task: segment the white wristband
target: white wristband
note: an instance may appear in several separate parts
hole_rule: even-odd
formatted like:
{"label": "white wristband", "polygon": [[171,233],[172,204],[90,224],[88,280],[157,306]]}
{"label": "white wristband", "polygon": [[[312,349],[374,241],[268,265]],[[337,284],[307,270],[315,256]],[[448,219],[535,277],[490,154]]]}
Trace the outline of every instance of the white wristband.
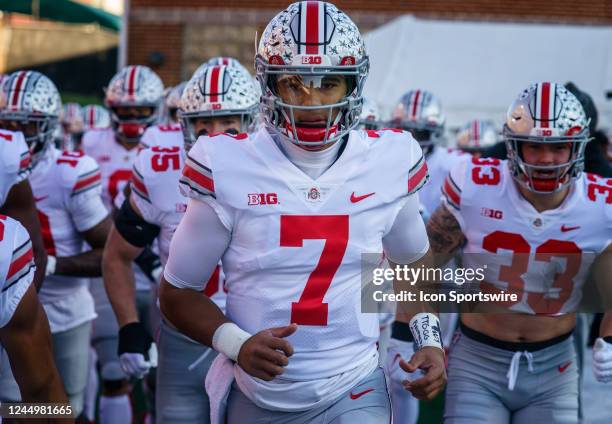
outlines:
{"label": "white wristband", "polygon": [[45,276],[51,275],[55,273],[57,261],[55,256],[49,255],[47,255],[47,262],[45,272]]}
{"label": "white wristband", "polygon": [[409,321],[410,329],[415,341],[418,350],[427,346],[437,347],[443,350],[439,319],[435,314],[429,313],[418,313]]}
{"label": "white wristband", "polygon": [[238,355],[241,348],[245,341],[251,337],[251,335],[233,323],[225,323],[218,327],[213,336],[212,343],[213,347],[216,351],[224,354],[233,361],[237,361]]}

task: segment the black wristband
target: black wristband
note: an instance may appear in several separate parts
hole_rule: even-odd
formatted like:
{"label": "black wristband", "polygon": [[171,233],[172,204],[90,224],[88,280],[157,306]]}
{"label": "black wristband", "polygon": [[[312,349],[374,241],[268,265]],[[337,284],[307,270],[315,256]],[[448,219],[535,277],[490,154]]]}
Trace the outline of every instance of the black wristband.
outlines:
{"label": "black wristband", "polygon": [[142,323],[138,322],[134,322],[125,325],[119,329],[118,355],[125,353],[141,353],[148,361],[148,351],[153,341],[153,340]]}
{"label": "black wristband", "polygon": [[603,340],[608,343],[612,344],[612,336],[606,336],[602,338],[604,339]]}
{"label": "black wristband", "polygon": [[409,324],[403,322],[395,321],[392,326],[391,338],[402,341],[409,342],[414,342],[414,338],[410,329]]}

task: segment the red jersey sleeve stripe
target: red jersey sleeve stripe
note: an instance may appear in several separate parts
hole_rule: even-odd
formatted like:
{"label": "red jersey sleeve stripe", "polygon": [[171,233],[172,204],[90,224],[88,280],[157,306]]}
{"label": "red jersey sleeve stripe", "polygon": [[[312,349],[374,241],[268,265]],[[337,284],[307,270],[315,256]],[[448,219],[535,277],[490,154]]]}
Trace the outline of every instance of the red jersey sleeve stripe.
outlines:
{"label": "red jersey sleeve stripe", "polygon": [[445,196],[451,205],[457,209],[459,209],[460,205],[460,191],[456,187],[449,174],[446,179],[443,186],[442,191]]}
{"label": "red jersey sleeve stripe", "polygon": [[425,160],[421,157],[421,164],[414,171],[409,174],[408,185],[408,193],[411,194],[417,191],[425,184],[428,178],[428,169]]}
{"label": "red jersey sleeve stripe", "polygon": [[29,265],[29,264],[33,259],[33,251],[30,244],[30,246],[25,252],[15,259],[12,262],[8,270],[6,280],[9,280],[21,270]]}
{"label": "red jersey sleeve stripe", "polygon": [[84,191],[97,185],[101,183],[101,172],[98,170],[93,173],[94,174],[89,174],[78,179],[73,188],[73,194]]}
{"label": "red jersey sleeve stripe", "polygon": [[149,194],[145,184],[142,178],[134,167],[134,171],[131,178],[132,188],[136,194],[145,200],[150,202]]}
{"label": "red jersey sleeve stripe", "polygon": [[191,181],[195,183],[199,186],[212,193],[214,193],[214,183],[213,179],[206,176],[197,171],[191,167],[187,163],[183,170],[183,175],[186,179]]}

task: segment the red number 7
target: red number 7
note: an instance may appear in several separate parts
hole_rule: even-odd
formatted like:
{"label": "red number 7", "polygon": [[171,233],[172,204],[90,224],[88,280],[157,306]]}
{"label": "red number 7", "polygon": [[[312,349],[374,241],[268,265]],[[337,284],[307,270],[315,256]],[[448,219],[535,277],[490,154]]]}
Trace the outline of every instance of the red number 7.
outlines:
{"label": "red number 7", "polygon": [[309,276],[301,296],[298,302],[292,302],[290,322],[305,325],[311,325],[326,326],[328,321],[328,303],[323,303],[323,299],[331,284],[333,277],[341,264],[347,247],[349,235],[349,215],[327,215],[321,216],[303,215],[282,215],[280,229],[280,246],[291,247],[303,247],[303,241],[307,239],[324,239],[325,243],[318,263]]}

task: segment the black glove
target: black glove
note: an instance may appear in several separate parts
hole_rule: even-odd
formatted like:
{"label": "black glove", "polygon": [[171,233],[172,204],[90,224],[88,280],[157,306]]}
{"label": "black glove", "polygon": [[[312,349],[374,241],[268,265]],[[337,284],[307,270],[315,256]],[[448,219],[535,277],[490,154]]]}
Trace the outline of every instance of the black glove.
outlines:
{"label": "black glove", "polygon": [[146,246],[140,255],[134,261],[143,272],[149,279],[152,283],[157,284],[162,271],[162,267],[160,259],[158,255],[153,252],[150,246]]}

